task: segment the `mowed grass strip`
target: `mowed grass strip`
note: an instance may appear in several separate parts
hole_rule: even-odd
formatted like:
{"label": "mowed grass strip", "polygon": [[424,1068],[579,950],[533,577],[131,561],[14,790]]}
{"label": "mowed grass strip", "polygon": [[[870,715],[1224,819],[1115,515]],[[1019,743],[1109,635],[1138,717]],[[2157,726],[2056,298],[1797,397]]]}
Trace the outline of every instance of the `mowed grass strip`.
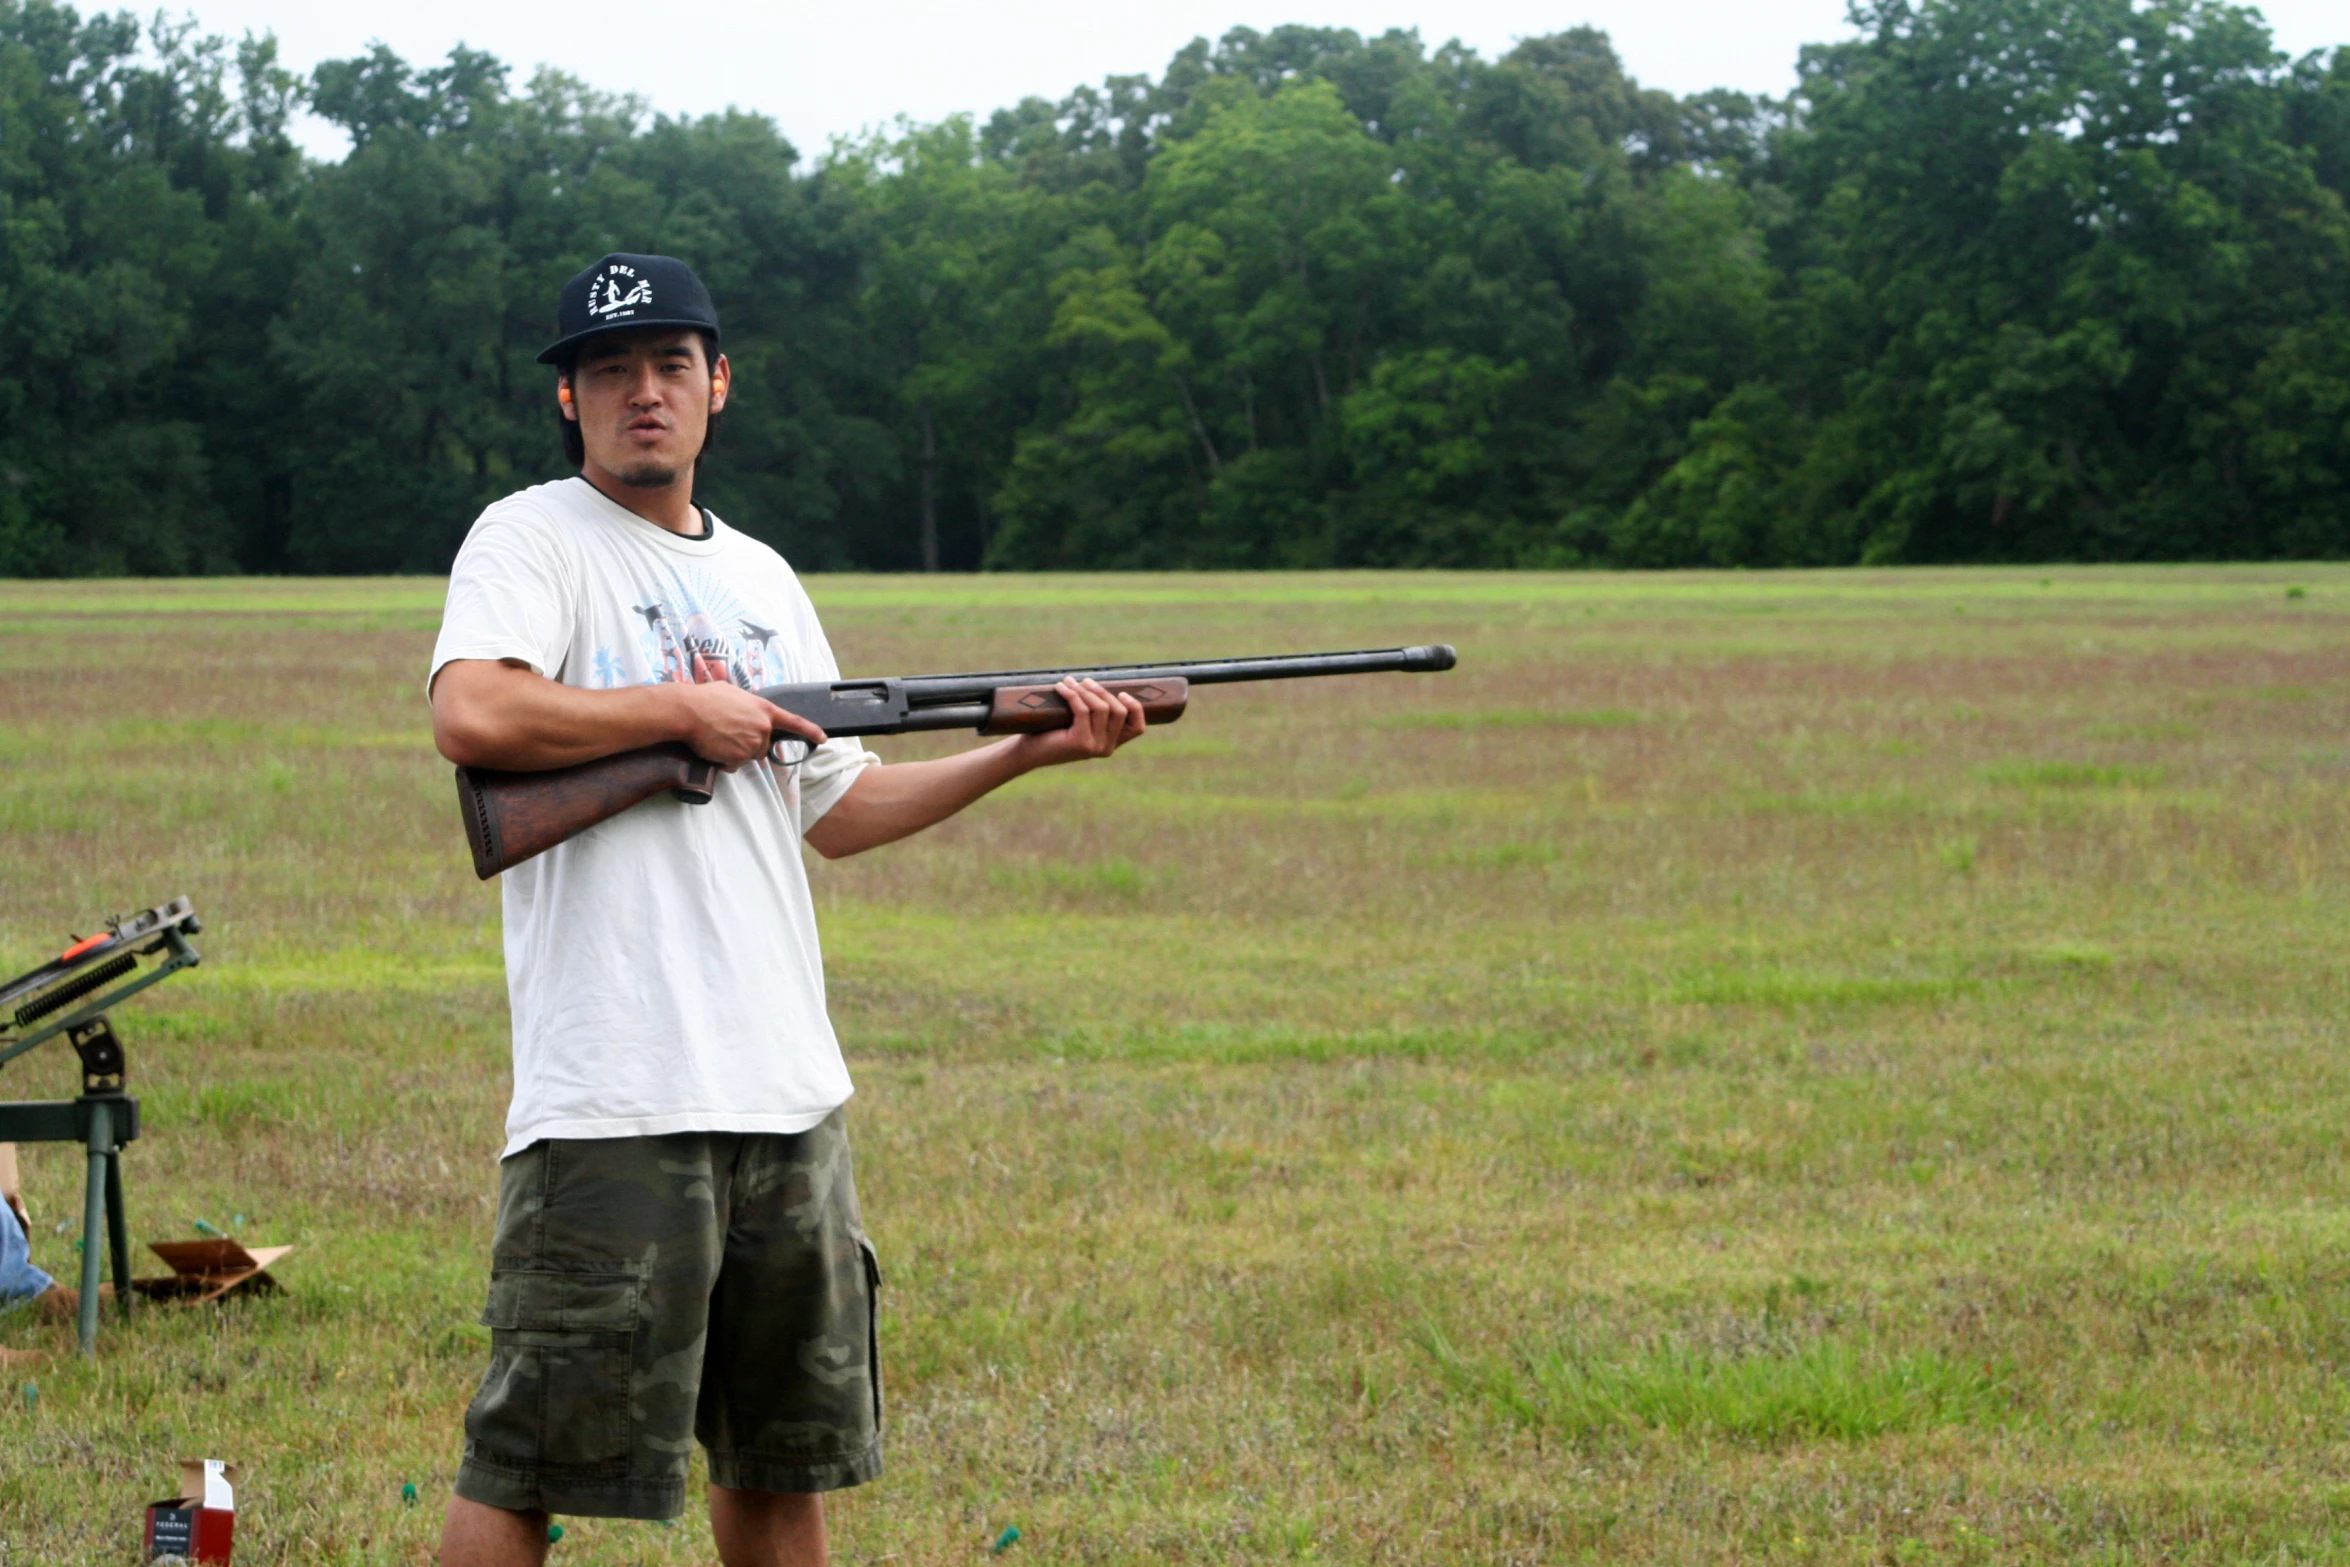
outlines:
{"label": "mowed grass strip", "polygon": [[1420,1342],[1450,1383],[1520,1422],[1581,1439],[1640,1434],[1725,1437],[1772,1445],[1814,1440],[1851,1441],[1994,1416],[2004,1411],[1996,1369],[1961,1365],[1942,1353],[1882,1353],[1838,1337],[1817,1337],[1801,1344],[1727,1352],[1671,1343],[1608,1351],[1557,1343],[1516,1347],[1510,1353],[1468,1357],[1432,1328]]}
{"label": "mowed grass strip", "polygon": [[[885,1269],[891,1473],[833,1510],[843,1561],[970,1561],[1014,1523],[1035,1562],[2211,1562],[2340,1559],[2350,1348],[2350,1071],[2338,1021],[2350,1007],[2350,569],[2303,566],[1842,573],[811,579],[844,668],[855,675],[1454,641],[1454,673],[1214,690],[1115,764],[1031,779],[930,836],[814,869],[835,1014],[856,1071],[860,1186]],[[184,1453],[241,1461],[240,1562],[426,1563],[486,1340],[479,1316],[506,1081],[496,890],[474,882],[420,699],[439,585],[408,581],[0,584],[0,958],[13,973],[107,913],[186,892],[206,916],[205,965],[121,1012],[147,1131],[127,1155],[133,1227],[143,1241],[214,1228],[296,1246],[280,1297],[111,1325],[95,1366],[59,1358],[0,1387],[0,1562],[117,1563]],[[707,1563],[705,1527],[569,1519],[558,1561]],[[28,1150],[38,1260],[73,1269],[79,1155]],[[6,1070],[7,1098],[70,1094],[71,1053],[53,1045]],[[0,1345],[57,1346],[53,1331],[10,1317]]]}

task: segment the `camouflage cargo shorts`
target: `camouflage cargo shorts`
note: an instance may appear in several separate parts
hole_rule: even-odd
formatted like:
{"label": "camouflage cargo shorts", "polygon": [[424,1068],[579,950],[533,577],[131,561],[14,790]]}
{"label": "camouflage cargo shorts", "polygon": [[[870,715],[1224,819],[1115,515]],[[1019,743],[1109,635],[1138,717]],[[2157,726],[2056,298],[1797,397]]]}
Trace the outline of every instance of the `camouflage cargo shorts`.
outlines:
{"label": "camouflage cargo shorts", "polygon": [[731,1488],[803,1493],[855,1486],[881,1473],[881,1395],[876,1332],[879,1268],[861,1222],[843,1120],[840,1113],[795,1135],[710,1133],[540,1142],[504,1161],[488,1303],[492,1361],[467,1415],[457,1494],[494,1507],[585,1516],[668,1518],[681,1512],[694,1440],[708,1449],[712,1481]]}

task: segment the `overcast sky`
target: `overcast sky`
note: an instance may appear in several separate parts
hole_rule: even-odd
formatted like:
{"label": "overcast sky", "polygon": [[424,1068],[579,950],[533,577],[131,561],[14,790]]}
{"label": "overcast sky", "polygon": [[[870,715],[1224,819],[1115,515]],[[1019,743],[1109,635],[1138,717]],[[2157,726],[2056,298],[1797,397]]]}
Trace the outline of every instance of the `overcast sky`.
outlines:
{"label": "overcast sky", "polygon": [[[1590,22],[1611,34],[1630,71],[1644,82],[1682,94],[1717,85],[1778,94],[1790,86],[1799,45],[1844,36],[1842,0],[1573,0],[1538,5],[1525,0],[1162,0],[1137,6],[1082,0],[839,0],[823,5],[767,0],[701,0],[686,6],[619,0],[409,0],[390,6],[324,5],[315,0],[199,0],[192,12],[208,32],[275,31],[287,64],[304,71],[322,59],[354,54],[379,39],[413,62],[435,62],[461,41],[517,66],[517,86],[537,64],[550,64],[602,88],[639,93],[658,111],[699,113],[737,105],[770,115],[805,154],[821,153],[829,138],[905,115],[931,121],[959,111],[987,112],[1033,94],[1053,98],[1110,74],[1153,73],[1192,37],[1290,22],[1351,27],[1365,34],[1415,26],[1430,47],[1456,37],[1491,58],[1519,39]],[[2265,7],[2281,46],[2293,52],[2350,41],[2350,9],[2339,0],[2275,0]],[[304,137],[316,154],[339,157],[344,142],[331,128],[313,124]]]}

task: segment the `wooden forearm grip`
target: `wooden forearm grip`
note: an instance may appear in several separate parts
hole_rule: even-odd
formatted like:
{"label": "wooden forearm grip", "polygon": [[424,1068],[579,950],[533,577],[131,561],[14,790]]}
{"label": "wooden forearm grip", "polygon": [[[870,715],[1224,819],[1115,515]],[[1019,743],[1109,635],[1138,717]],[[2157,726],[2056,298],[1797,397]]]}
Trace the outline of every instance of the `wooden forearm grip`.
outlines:
{"label": "wooden forearm grip", "polygon": [[[990,718],[980,732],[991,735],[1042,732],[1070,726],[1071,710],[1053,685],[1007,686],[995,691]],[[1171,723],[1181,717],[1187,705],[1189,682],[1179,678],[1101,682],[1103,689],[1113,694],[1131,695],[1141,703],[1146,721],[1151,724]]]}
{"label": "wooden forearm grip", "polygon": [[468,839],[478,877],[485,880],[665,790],[692,804],[710,800],[717,768],[679,743],[608,756],[575,766],[539,772],[506,772],[465,767],[456,768],[456,780]]}

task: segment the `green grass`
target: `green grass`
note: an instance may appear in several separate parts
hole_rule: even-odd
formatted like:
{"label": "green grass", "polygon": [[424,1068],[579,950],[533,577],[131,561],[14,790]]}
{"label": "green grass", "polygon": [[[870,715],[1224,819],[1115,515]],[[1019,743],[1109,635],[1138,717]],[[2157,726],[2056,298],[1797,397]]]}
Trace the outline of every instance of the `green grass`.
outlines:
{"label": "green grass", "polygon": [[1398,714],[1378,721],[1380,727],[1437,730],[1575,728],[1605,729],[1626,727],[1642,723],[1641,715],[1622,709],[1609,708],[1586,711],[1549,711],[1537,709],[1510,709],[1479,711],[1444,711]]}
{"label": "green grass", "polygon": [[1448,1382],[1516,1421],[1578,1440],[1637,1434],[1728,1438],[1759,1445],[1860,1441],[1892,1433],[1990,1419],[2003,1411],[1999,1376],[1993,1368],[1960,1365],[1939,1352],[1874,1353],[1839,1337],[1818,1337],[1793,1346],[1727,1352],[1674,1343],[1598,1354],[1581,1346],[1545,1344],[1474,1359],[1465,1357],[1438,1333],[1428,1329],[1420,1342]]}
{"label": "green grass", "polygon": [[2149,788],[2162,783],[2162,768],[2152,766],[2069,762],[2015,762],[1990,765],[1981,771],[1988,782],[2022,788],[2075,789]]}
{"label": "green grass", "polygon": [[[851,1059],[861,1194],[884,1261],[890,1474],[832,1509],[843,1562],[976,1561],[1007,1524],[1032,1563],[2211,1563],[2350,1560],[2350,1146],[2350,966],[2350,568],[2295,566],[1608,576],[1461,574],[810,580],[845,669],[879,673],[1454,641],[1452,674],[1200,691],[1183,722],[1111,763],[1029,779],[921,840],[814,869],[834,1014]],[[295,1246],[278,1298],[113,1325],[95,1366],[61,1356],[0,1386],[0,1565],[127,1561],[139,1508],[197,1451],[245,1463],[240,1563],[427,1563],[474,1381],[507,1064],[496,891],[474,882],[418,693],[440,586],[402,581],[0,584],[0,970],[29,964],[102,915],[186,892],[206,918],[205,963],[118,1014],[147,1128],[126,1159],[140,1241],[216,1226]],[[557,1563],[708,1563],[704,1523],[569,1521]],[[26,1151],[42,1263],[73,1266],[79,1157]],[[7,1098],[70,1093],[71,1053],[51,1045],[5,1070]],[[56,1349],[53,1330],[0,1318],[0,1346]]]}
{"label": "green grass", "polygon": [[1794,1008],[1826,1008],[1887,1005],[1937,1000],[1961,994],[1969,982],[1962,976],[1891,974],[1846,974],[1791,971],[1774,967],[1754,969],[1708,969],[1682,979],[1670,992],[1673,999],[1712,1006]]}
{"label": "green grass", "polygon": [[1106,860],[991,867],[988,878],[993,886],[1018,894],[1056,895],[1080,904],[1105,900],[1124,904],[1139,900],[1146,883],[1145,873],[1130,859],[1119,857]]}

